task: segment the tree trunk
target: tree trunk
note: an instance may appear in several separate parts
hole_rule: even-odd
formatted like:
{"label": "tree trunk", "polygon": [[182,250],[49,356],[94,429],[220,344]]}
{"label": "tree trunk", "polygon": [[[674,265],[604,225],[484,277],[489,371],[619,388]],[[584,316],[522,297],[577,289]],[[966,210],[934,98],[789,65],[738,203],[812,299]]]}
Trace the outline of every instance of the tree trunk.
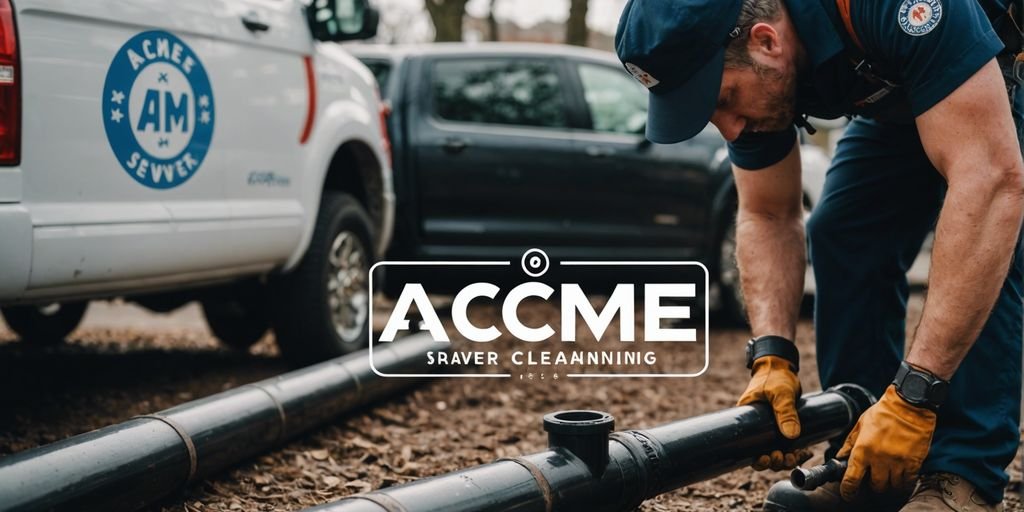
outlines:
{"label": "tree trunk", "polygon": [[581,46],[587,46],[588,32],[586,21],[588,6],[588,0],[570,0],[570,11],[567,24],[566,41],[567,44]]}
{"label": "tree trunk", "polygon": [[497,0],[490,0],[489,12],[487,20],[489,31],[489,41],[500,41],[499,26],[495,16]]}
{"label": "tree trunk", "polygon": [[462,41],[463,35],[462,25],[465,12],[465,6],[468,0],[423,0],[431,18],[435,29],[435,42],[455,42]]}

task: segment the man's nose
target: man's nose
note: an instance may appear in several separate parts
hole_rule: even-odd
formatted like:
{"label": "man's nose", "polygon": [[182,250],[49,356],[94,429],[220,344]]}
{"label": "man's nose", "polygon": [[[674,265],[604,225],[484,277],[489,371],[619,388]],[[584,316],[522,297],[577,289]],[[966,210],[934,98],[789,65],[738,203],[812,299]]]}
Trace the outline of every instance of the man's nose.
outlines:
{"label": "man's nose", "polygon": [[739,137],[746,125],[746,121],[743,117],[724,113],[716,112],[711,119],[711,123],[715,125],[726,140],[731,142]]}

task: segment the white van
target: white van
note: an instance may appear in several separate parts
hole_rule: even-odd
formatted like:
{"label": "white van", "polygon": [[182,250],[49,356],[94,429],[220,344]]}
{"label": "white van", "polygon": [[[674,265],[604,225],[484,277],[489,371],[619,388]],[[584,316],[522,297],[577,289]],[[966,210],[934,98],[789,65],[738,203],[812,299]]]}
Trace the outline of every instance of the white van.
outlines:
{"label": "white van", "polygon": [[170,310],[200,298],[213,332],[228,345],[245,348],[273,327],[282,352],[299,360],[321,359],[365,346],[367,331],[367,270],[391,240],[394,207],[389,144],[383,124],[384,111],[371,72],[331,41],[366,38],[374,34],[379,15],[362,0],[317,0],[309,7],[297,0],[0,0],[0,308],[9,326],[28,342],[58,343],[79,323],[88,299],[122,296],[156,310]]}

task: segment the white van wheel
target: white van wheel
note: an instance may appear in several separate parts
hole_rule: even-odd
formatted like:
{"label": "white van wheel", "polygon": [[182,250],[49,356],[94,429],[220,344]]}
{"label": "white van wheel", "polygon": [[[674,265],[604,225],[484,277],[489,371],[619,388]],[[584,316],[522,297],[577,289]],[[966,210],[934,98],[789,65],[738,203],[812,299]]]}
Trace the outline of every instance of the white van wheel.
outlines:
{"label": "white van wheel", "polygon": [[78,302],[56,303],[45,305],[34,305],[12,306],[5,307],[0,310],[7,324],[14,332],[18,334],[21,340],[36,345],[54,345],[62,343],[65,339],[80,323],[89,302],[83,301]]}
{"label": "white van wheel", "polygon": [[205,299],[201,301],[203,312],[212,333],[225,345],[233,349],[243,351],[261,339],[270,327],[265,305],[261,303],[262,297],[257,297],[250,300],[242,298],[215,298]]}
{"label": "white van wheel", "polygon": [[308,363],[342,355],[367,347],[370,298],[367,273],[374,260],[372,224],[362,205],[350,194],[329,191],[324,193],[310,246],[297,267],[292,272],[279,277],[274,295],[274,328],[279,348],[285,356],[299,363]]}

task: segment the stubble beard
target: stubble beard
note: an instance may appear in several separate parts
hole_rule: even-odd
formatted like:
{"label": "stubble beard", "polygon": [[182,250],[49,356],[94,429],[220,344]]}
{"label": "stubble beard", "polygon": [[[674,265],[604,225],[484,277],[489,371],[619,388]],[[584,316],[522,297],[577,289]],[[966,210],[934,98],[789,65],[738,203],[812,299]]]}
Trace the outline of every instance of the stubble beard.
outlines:
{"label": "stubble beard", "polygon": [[749,131],[762,132],[782,131],[789,127],[795,119],[796,87],[795,73],[785,73],[776,68],[765,66],[753,61],[752,66],[761,81],[762,95],[762,110],[770,113],[766,116],[756,120],[748,129]]}

